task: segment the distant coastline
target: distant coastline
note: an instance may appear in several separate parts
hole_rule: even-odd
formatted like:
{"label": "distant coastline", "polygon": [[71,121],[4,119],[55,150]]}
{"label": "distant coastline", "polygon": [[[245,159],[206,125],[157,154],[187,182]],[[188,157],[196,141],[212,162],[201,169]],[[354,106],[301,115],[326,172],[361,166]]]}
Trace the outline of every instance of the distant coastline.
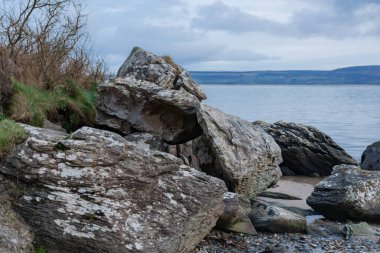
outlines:
{"label": "distant coastline", "polygon": [[243,84],[247,85],[254,84],[308,84],[312,85],[319,84],[331,85],[334,84],[373,84],[380,85],[380,65],[374,65],[372,66],[357,66],[337,69],[329,71],[311,70],[297,70],[275,71],[246,71],[242,72],[236,71],[192,71],[190,72],[193,79],[200,84]]}

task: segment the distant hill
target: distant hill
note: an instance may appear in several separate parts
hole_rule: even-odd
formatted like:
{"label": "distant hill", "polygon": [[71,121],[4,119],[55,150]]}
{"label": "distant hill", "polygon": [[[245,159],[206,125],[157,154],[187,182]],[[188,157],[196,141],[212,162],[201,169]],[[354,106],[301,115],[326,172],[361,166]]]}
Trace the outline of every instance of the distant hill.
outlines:
{"label": "distant hill", "polygon": [[301,70],[279,71],[249,71],[245,72],[223,71],[191,71],[190,73],[194,80],[200,84],[380,84],[380,66],[359,66],[343,68],[327,71]]}

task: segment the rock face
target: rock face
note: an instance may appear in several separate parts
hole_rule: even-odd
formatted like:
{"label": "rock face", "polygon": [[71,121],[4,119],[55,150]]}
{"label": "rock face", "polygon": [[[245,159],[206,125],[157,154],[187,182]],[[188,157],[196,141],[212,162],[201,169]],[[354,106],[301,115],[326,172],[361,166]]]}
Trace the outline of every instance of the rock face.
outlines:
{"label": "rock face", "polygon": [[327,135],[321,132],[317,129],[313,127],[300,124],[282,122],[278,122],[273,124],[269,124],[259,121],[252,124],[262,126],[266,132],[270,134],[281,148],[283,162],[281,166],[285,166],[292,171],[299,175],[307,175],[305,176],[316,175],[323,176],[330,175],[332,170],[333,166],[341,164],[348,164],[355,165],[358,163],[349,155]]}
{"label": "rock face", "polygon": [[[5,181],[0,175],[0,252],[3,253],[29,253],[33,251],[33,234],[29,228],[25,223],[11,208],[11,201],[9,196],[5,188]],[[11,184],[9,181],[7,184]]]}
{"label": "rock face", "polygon": [[124,134],[129,134],[134,129],[143,132],[150,133],[161,138],[167,142],[172,144],[183,143],[201,135],[202,131],[198,123],[196,113],[200,105],[199,99],[185,91],[184,89],[176,90],[165,89],[151,82],[141,81],[131,77],[117,78],[100,85],[98,89],[99,95],[97,103],[97,122],[98,124],[120,132]]}
{"label": "rock face", "polygon": [[117,74],[117,77],[126,77],[128,76],[133,77],[138,80],[149,81],[165,89],[169,89],[178,90],[183,89],[195,96],[200,100],[206,99],[207,98],[203,91],[191,78],[188,72],[180,66],[173,62],[170,57],[159,57],[141,48],[135,47],[132,51],[130,55],[120,68]]}
{"label": "rock face", "polygon": [[294,213],[290,211],[277,206],[273,203],[262,200],[257,199],[254,201],[252,201],[251,212],[249,216],[255,228],[259,231],[277,233],[303,233],[307,231],[307,225],[306,218],[298,214]]}
{"label": "rock face", "polygon": [[371,171],[361,170],[358,166],[350,165],[339,165],[334,167],[332,175],[328,177],[315,186],[315,188],[312,194],[307,200],[307,204],[313,208],[313,209],[327,218],[333,220],[345,221],[346,220],[359,221],[380,222],[380,171]]}
{"label": "rock face", "polygon": [[371,145],[368,146],[362,155],[360,167],[365,170],[375,170],[379,171],[380,169],[380,141],[378,142],[376,142]]}
{"label": "rock face", "polygon": [[224,196],[224,213],[219,219],[217,223],[216,228],[229,232],[245,233],[247,234],[258,235],[248,216],[251,210],[250,201],[244,197],[234,193],[228,192]]}
{"label": "rock face", "polygon": [[155,150],[163,152],[169,152],[169,145],[166,143],[160,138],[147,133],[134,133],[124,137],[127,141],[131,142],[142,148],[148,149],[151,150]]}
{"label": "rock face", "polygon": [[271,185],[277,182],[281,175],[281,172],[278,166],[282,161],[280,149],[271,136],[266,133],[260,126],[252,126],[252,124],[237,117],[226,114],[216,109],[202,104],[198,114],[199,122],[204,132],[202,136],[193,142],[193,150],[198,160],[197,162],[202,170],[210,175],[223,179],[231,192],[235,192],[250,198],[265,190]]}
{"label": "rock face", "polygon": [[7,156],[1,168],[1,172],[13,176],[17,176],[20,182],[21,196],[14,204],[15,209],[28,223],[35,233],[37,245],[44,245],[48,252],[185,252],[192,250],[212,228],[223,211],[223,198],[226,188],[222,181],[183,165],[181,160],[169,154],[138,147],[115,133],[84,127],[67,136],[59,132],[25,126],[30,137],[13,152]]}

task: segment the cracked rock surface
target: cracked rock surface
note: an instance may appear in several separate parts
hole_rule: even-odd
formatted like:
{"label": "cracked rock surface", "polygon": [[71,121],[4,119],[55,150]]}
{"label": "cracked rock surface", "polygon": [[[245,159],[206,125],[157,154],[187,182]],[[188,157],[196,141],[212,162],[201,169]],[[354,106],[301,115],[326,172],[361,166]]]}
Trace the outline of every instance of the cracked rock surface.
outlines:
{"label": "cracked rock surface", "polygon": [[18,177],[20,189],[19,197],[14,203],[14,208],[24,219],[32,229],[36,236],[36,244],[45,246],[48,252],[185,252],[194,248],[210,231],[223,211],[223,196],[226,191],[224,182],[184,165],[181,160],[169,154],[140,147],[111,132],[84,127],[69,135],[49,130],[25,126],[30,137],[6,157],[0,171],[10,177]]}

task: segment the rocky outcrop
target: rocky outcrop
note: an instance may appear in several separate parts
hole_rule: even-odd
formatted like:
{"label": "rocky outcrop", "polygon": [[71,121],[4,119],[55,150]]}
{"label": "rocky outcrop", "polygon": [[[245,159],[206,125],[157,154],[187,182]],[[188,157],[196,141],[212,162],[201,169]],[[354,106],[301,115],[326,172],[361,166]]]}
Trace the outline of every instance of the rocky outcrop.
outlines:
{"label": "rocky outcrop", "polygon": [[11,205],[11,199],[6,189],[6,184],[9,188],[15,185],[10,182],[6,182],[4,178],[0,174],[0,253],[29,253],[33,251],[33,234],[29,228],[22,219],[12,210]]}
{"label": "rocky outcrop", "polygon": [[169,152],[170,145],[169,145],[160,138],[147,133],[134,133],[124,137],[127,141],[131,142],[142,148],[143,148],[151,150],[155,150],[163,152]]}
{"label": "rocky outcrop", "polygon": [[252,201],[251,212],[249,216],[255,228],[259,231],[277,233],[305,233],[307,230],[307,225],[306,218],[298,214],[297,214],[278,206],[274,203],[264,201],[264,200],[257,199]]}
{"label": "rocky outcrop", "polygon": [[[200,169],[210,175],[223,179],[231,192],[235,192],[250,198],[265,190],[271,185],[277,182],[281,175],[281,172],[278,166],[282,161],[280,149],[271,136],[266,133],[260,126],[254,126],[250,123],[237,117],[226,114],[216,109],[202,104],[197,116],[204,133],[201,137],[193,141],[193,151],[199,165]],[[185,158],[192,156],[185,154]]]}
{"label": "rocky outcrop", "polygon": [[380,171],[380,141],[378,142],[376,142],[368,146],[361,156],[361,162],[360,167],[365,170],[373,170]]}
{"label": "rocky outcrop", "polygon": [[344,221],[346,220],[359,221],[380,222],[380,171],[373,171],[361,170],[360,167],[352,165],[339,165],[334,167],[332,175],[328,177],[315,186],[314,190],[310,197],[309,196],[306,203],[319,213],[332,220]]}
{"label": "rocky outcrop", "polygon": [[207,98],[203,91],[191,78],[188,72],[172,60],[169,56],[161,57],[155,55],[136,46],[132,51],[130,55],[120,68],[117,74],[117,77],[133,77],[138,80],[149,81],[165,89],[179,90],[182,89],[195,96],[200,100],[206,99]]}
{"label": "rocky outcrop", "polygon": [[100,85],[98,89],[99,95],[97,103],[97,123],[110,129],[115,130],[124,134],[128,134],[135,129],[141,132],[150,133],[161,138],[167,142],[172,144],[183,143],[193,139],[201,135],[202,131],[198,123],[196,113],[200,105],[200,103],[196,97],[182,89],[178,90],[165,89],[151,82],[141,81],[131,77],[124,78],[116,78]]}
{"label": "rocky outcrop", "polygon": [[341,164],[348,164],[355,165],[358,163],[327,135],[313,127],[300,124],[281,122],[277,122],[273,124],[269,124],[259,121],[253,123],[253,124],[262,126],[266,132],[270,134],[281,148],[283,160],[281,166],[285,166],[292,171],[299,175],[314,176],[323,176],[330,175],[332,170],[333,166]]}
{"label": "rocky outcrop", "polygon": [[251,210],[250,201],[244,197],[237,194],[231,192],[227,192],[224,196],[224,212],[217,222],[216,228],[229,232],[245,233],[247,234],[258,235],[248,216]]}
{"label": "rocky outcrop", "polygon": [[24,126],[30,135],[25,143],[19,145],[16,150],[7,156],[1,168],[1,172],[18,178],[20,185],[20,198],[13,204],[15,209],[27,222],[35,232],[37,245],[44,245],[48,252],[185,252],[192,250],[212,228],[223,211],[223,196],[226,191],[224,183],[220,180],[206,175],[183,164],[181,160],[169,154],[142,148],[126,140],[117,134],[110,132],[84,127],[67,136],[60,132]]}

